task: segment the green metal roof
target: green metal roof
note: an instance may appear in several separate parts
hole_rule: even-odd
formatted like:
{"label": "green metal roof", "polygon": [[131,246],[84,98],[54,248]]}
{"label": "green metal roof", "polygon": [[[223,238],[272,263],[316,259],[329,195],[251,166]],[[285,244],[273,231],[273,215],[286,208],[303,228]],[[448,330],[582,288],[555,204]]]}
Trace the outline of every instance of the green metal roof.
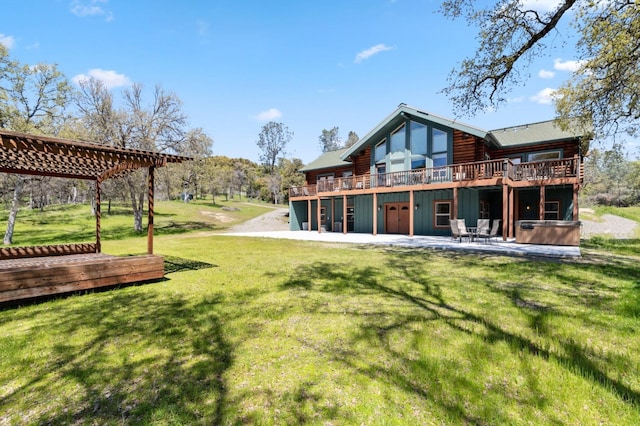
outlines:
{"label": "green metal roof", "polygon": [[351,166],[353,164],[351,162],[342,160],[342,155],[350,148],[345,148],[337,150],[325,152],[322,154],[315,160],[300,169],[300,171],[305,172],[314,170],[331,168],[347,166]]}
{"label": "green metal roof", "polygon": [[462,131],[471,135],[477,136],[481,138],[486,138],[487,131],[458,121],[454,119],[450,119],[443,117],[411,107],[405,104],[400,104],[397,109],[393,112],[381,122],[372,130],[355,144],[344,152],[341,158],[345,159],[352,155],[356,152],[370,144],[379,142],[379,138],[384,134],[388,133],[391,129],[401,124],[407,116],[419,118],[419,119]]}
{"label": "green metal roof", "polygon": [[490,136],[497,142],[500,147],[507,147],[537,143],[544,142],[551,142],[581,138],[583,134],[575,129],[563,130],[558,126],[556,120],[551,120],[542,122],[534,123],[494,130],[489,132]]}

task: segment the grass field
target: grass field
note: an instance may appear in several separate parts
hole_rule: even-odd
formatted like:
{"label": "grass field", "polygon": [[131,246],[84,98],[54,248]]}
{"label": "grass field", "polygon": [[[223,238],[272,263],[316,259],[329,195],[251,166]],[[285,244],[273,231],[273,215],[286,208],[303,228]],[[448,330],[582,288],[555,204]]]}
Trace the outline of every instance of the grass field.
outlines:
{"label": "grass field", "polygon": [[[585,250],[584,260],[569,263],[425,250],[371,247],[167,232],[156,237],[156,251],[166,259],[166,281],[56,299],[0,310],[0,424],[520,424],[640,424],[640,311],[639,256],[622,251],[623,256],[602,247]],[[146,238],[106,239],[103,250],[113,255],[145,252]],[[206,210],[204,206],[176,206],[170,229],[194,229],[182,223],[199,223],[187,209]],[[257,214],[240,210],[231,215]]]}

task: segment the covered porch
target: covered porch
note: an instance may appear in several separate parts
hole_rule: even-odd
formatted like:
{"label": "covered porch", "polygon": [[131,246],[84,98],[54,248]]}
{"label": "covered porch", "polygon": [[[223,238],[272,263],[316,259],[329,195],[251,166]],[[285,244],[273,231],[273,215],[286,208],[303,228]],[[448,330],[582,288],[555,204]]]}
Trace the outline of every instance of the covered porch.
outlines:
{"label": "covered porch", "polygon": [[[400,203],[396,206],[405,213],[407,226],[402,233],[412,236],[416,233],[415,224],[419,209],[434,203],[429,194],[438,194],[442,198],[450,199],[449,211],[445,212],[447,221],[440,228],[448,228],[448,219],[462,217],[472,211],[472,215],[478,214],[478,203],[471,206],[463,195],[473,191],[482,191],[493,194],[492,218],[502,219],[501,234],[504,240],[515,237],[515,221],[521,218],[536,219],[535,217],[524,217],[521,205],[525,197],[520,195],[535,193],[535,206],[526,211],[527,215],[536,212],[539,220],[547,219],[550,203],[546,195],[559,188],[570,197],[564,204],[572,207],[567,217],[561,219],[578,221],[578,192],[582,176],[582,166],[578,157],[548,160],[525,163],[516,163],[509,159],[491,160],[440,167],[381,174],[369,174],[320,180],[314,184],[290,188],[290,199],[294,208],[306,202],[305,208],[307,229],[322,232],[324,227],[318,225],[326,217],[327,203],[331,205],[332,217],[341,219],[330,221],[332,230],[336,231],[334,223],[339,223],[341,232],[346,233],[352,230],[353,200],[366,198],[367,202],[361,205],[360,211],[369,209],[371,227],[356,232],[386,233],[386,225],[379,227],[379,215],[386,215],[386,202],[395,196]],[[335,205],[342,209],[339,214],[335,214]],[[418,234],[424,234],[424,230],[417,230]]]}

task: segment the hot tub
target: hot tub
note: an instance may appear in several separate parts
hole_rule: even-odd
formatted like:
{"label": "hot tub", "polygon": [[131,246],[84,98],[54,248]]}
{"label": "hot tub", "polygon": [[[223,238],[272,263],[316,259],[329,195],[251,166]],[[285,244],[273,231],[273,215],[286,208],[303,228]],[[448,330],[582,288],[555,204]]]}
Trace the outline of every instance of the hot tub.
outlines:
{"label": "hot tub", "polygon": [[516,227],[515,231],[516,237],[516,243],[531,244],[542,244],[572,246],[579,246],[580,240],[580,221],[540,220],[521,220],[516,222]]}

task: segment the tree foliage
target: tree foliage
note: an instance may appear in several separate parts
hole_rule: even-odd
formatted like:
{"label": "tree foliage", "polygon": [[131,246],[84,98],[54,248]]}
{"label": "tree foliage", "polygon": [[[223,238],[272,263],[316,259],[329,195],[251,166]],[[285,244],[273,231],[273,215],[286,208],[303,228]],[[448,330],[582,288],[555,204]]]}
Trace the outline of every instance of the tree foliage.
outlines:
{"label": "tree foliage", "polygon": [[322,152],[327,152],[336,150],[341,148],[342,146],[339,134],[339,127],[334,127],[329,130],[323,129],[322,133],[319,137],[319,140]]}
{"label": "tree foliage", "polygon": [[358,142],[359,141],[359,137],[356,132],[352,131],[350,131],[347,139],[345,142],[344,147],[347,148],[352,146]]}
{"label": "tree foliage", "polygon": [[611,149],[605,150],[593,149],[585,159],[585,174],[584,189],[582,194],[587,204],[594,204],[624,206],[634,205],[640,202],[640,161],[630,161],[627,154],[623,148],[622,144],[614,143]]}
{"label": "tree foliage", "polygon": [[269,122],[263,126],[258,138],[257,145],[262,151],[260,155],[260,160],[265,167],[268,175],[273,175],[279,158],[286,155],[286,147],[291,140],[293,135],[283,123]]}
{"label": "tree foliage", "polygon": [[607,2],[567,0],[560,1],[555,9],[549,12],[541,12],[530,7],[531,3],[518,0],[503,0],[491,2],[491,7],[483,7],[471,0],[445,0],[441,7],[442,14],[453,19],[465,18],[469,24],[478,27],[479,47],[472,58],[467,58],[449,75],[449,85],[443,91],[452,101],[455,108],[463,114],[470,115],[503,105],[510,90],[523,82],[528,76],[527,67],[533,59],[548,49],[560,30],[559,22],[571,20],[573,25],[565,25],[561,28],[572,28],[577,36],[578,61],[582,65],[558,91],[556,110],[565,127],[574,122],[571,118],[576,116],[584,129],[593,129],[598,136],[625,132],[632,135],[637,135],[640,106],[638,102],[640,58],[640,11],[634,1],[612,0]]}

